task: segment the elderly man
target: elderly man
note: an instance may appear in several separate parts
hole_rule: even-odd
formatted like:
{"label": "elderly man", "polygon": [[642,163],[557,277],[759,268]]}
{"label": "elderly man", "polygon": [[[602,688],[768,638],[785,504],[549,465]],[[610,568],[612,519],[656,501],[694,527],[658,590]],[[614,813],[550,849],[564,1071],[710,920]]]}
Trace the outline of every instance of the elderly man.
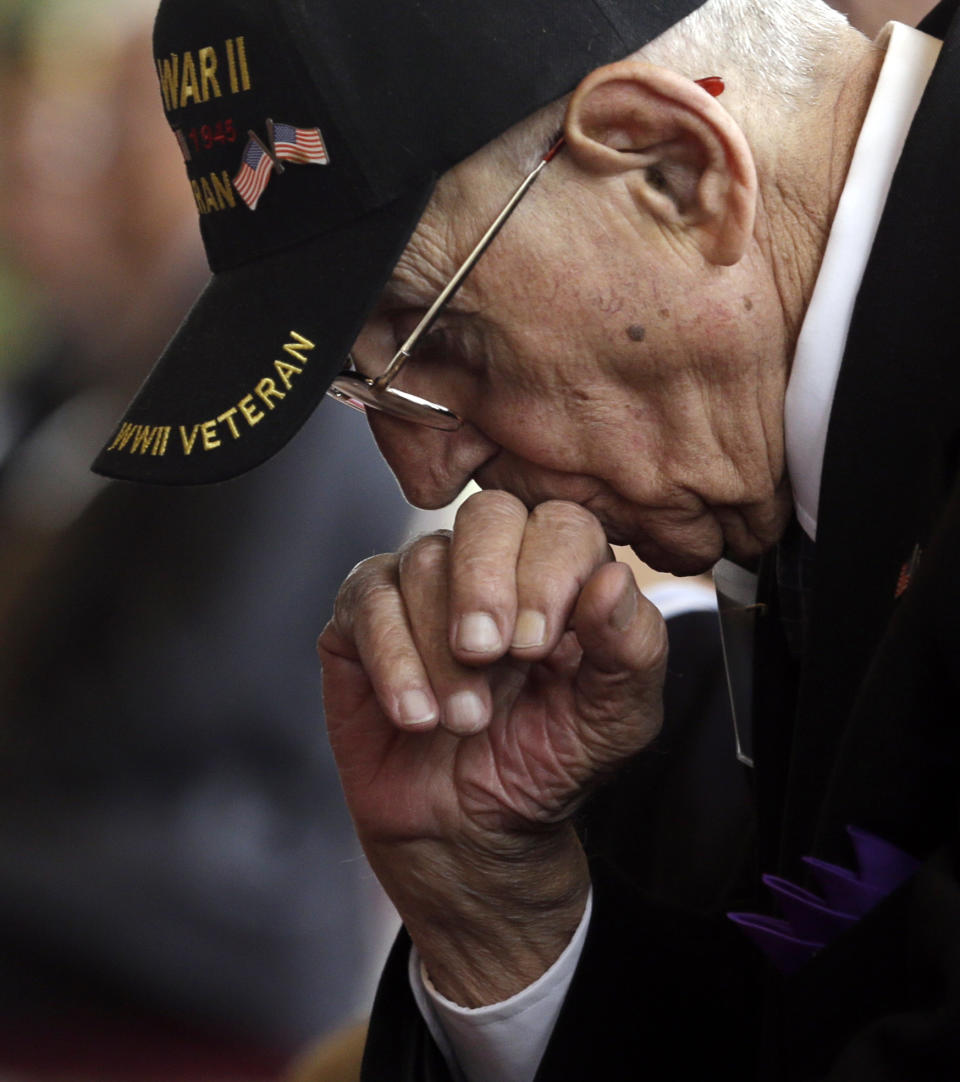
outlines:
{"label": "elderly man", "polygon": [[[895,25],[872,44],[819,0],[534,0],[373,4],[163,0],[155,41],[164,103],[184,153],[215,277],[96,464],[109,475],[170,483],[217,480],[254,466],[292,435],[353,349],[333,393],[367,409],[378,442],[412,503],[439,507],[473,477],[484,490],[463,505],[451,535],[432,536],[355,568],[320,639],[330,734],[359,836],[407,928],[385,975],[366,1062],[366,1077],[490,1080],[669,1077],[884,1079],[955,1077],[960,1061],[960,890],[956,881],[957,745],[954,726],[958,503],[951,501],[958,439],[952,269],[958,226],[953,174],[960,152],[953,119],[957,0],[940,5],[922,33]],[[682,779],[688,807],[709,808],[735,748],[693,762],[660,708],[668,662],[663,622],[607,547],[624,542],[657,568],[692,574],[721,561],[738,755],[750,784],[710,837],[657,812],[655,763]],[[713,869],[700,898],[680,897],[663,871],[669,862]],[[743,650],[754,651],[755,691],[743,695]]]}

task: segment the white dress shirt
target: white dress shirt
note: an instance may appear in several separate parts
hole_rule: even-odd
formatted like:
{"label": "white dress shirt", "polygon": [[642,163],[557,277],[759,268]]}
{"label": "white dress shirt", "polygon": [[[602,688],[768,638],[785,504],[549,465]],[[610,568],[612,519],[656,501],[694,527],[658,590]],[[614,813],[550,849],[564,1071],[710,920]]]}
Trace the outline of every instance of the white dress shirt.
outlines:
{"label": "white dress shirt", "polygon": [[[828,421],[853,309],[892,178],[913,118],[942,45],[939,40],[898,23],[888,23],[876,41],[887,53],[857,144],[825,250],[823,261],[800,333],[784,404],[787,463],[798,520],[811,539],[816,539],[818,501]],[[462,1008],[434,990],[414,948],[410,961],[410,984],[426,1024],[460,1082],[532,1082],[579,960],[592,909],[589,901],[580,926],[560,958],[536,982],[504,1002],[473,1009]]]}

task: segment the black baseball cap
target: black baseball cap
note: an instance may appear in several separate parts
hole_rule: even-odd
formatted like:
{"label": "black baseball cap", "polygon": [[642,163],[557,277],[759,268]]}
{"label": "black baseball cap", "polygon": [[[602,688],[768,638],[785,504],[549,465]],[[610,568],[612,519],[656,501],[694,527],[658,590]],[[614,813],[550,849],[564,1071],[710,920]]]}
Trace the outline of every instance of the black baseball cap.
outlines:
{"label": "black baseball cap", "polygon": [[411,235],[439,176],[517,122],[572,90],[588,71],[629,54],[699,7],[702,0],[162,0],[155,25],[154,48],[163,104],[186,164],[212,277],[93,465],[96,472],[113,478],[171,484],[215,482],[241,474],[269,458],[297,432],[330,385]]}

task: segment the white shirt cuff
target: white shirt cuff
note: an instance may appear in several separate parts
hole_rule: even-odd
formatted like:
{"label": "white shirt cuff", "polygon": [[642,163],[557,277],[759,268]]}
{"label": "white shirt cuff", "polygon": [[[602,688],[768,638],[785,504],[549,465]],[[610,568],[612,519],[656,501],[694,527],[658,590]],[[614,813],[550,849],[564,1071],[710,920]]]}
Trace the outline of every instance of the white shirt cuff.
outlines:
{"label": "white shirt cuff", "polygon": [[534,983],[502,1002],[477,1008],[463,1008],[440,994],[432,985],[415,948],[410,951],[409,976],[412,992],[426,1024],[455,1077],[462,1082],[532,1082],[551,1035],[581,955],[592,910],[592,893],[588,898],[582,919],[570,942],[553,965]]}

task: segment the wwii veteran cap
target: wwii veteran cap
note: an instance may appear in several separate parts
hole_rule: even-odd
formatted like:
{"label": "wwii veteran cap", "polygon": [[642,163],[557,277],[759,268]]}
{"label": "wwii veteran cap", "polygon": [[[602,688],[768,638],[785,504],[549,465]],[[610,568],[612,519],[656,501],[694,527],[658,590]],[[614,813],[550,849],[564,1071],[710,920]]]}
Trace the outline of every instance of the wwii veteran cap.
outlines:
{"label": "wwii veteran cap", "polygon": [[210,280],[93,466],[96,472],[115,478],[174,484],[220,481],[250,470],[281,448],[311,414],[338,371],[417,223],[438,176],[520,120],[573,89],[588,71],[633,52],[697,8],[701,0],[161,0],[153,41],[163,105],[185,162],[211,270]]}

